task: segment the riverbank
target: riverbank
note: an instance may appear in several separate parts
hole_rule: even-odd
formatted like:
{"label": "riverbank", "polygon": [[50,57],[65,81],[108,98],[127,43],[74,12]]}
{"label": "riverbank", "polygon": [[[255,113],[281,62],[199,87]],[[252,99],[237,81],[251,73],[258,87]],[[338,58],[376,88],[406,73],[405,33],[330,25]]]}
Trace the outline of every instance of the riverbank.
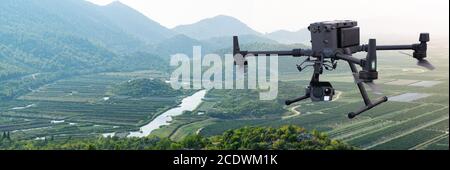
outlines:
{"label": "riverbank", "polygon": [[184,98],[178,106],[168,110],[157,117],[147,124],[141,127],[139,131],[130,132],[128,136],[126,137],[144,137],[149,135],[152,131],[157,129],[164,125],[170,125],[172,120],[173,120],[172,117],[180,115],[185,111],[192,111],[196,109],[202,102],[202,101],[205,96],[207,91],[205,90],[201,90],[197,92],[196,92],[192,95]]}

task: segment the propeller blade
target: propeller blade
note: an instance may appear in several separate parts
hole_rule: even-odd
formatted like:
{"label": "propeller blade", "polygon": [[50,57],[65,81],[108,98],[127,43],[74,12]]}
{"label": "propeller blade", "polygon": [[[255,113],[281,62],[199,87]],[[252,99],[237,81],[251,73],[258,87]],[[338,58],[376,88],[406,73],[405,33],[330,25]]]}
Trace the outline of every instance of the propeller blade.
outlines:
{"label": "propeller blade", "polygon": [[382,88],[373,82],[363,82],[371,89],[372,93],[379,95],[383,94],[382,92]]}
{"label": "propeller blade", "polygon": [[420,59],[422,60],[418,60],[417,65],[428,69],[429,70],[434,70],[435,68],[430,62],[425,59]]}
{"label": "propeller blade", "polygon": [[376,84],[372,81],[373,82],[364,82],[364,80],[360,79],[358,73],[353,73],[354,78],[355,82],[355,83],[359,84],[357,83],[363,83],[365,84],[371,89],[372,93],[379,95],[383,94],[382,92],[382,88]]}
{"label": "propeller blade", "polygon": [[[425,59],[418,59],[417,65],[425,68],[429,70],[434,70],[435,68],[430,62]],[[413,55],[400,51],[399,52],[399,53],[409,56],[413,57]]]}
{"label": "propeller blade", "polygon": [[414,56],[410,54],[402,51],[399,51],[400,54],[402,54],[413,57]]}

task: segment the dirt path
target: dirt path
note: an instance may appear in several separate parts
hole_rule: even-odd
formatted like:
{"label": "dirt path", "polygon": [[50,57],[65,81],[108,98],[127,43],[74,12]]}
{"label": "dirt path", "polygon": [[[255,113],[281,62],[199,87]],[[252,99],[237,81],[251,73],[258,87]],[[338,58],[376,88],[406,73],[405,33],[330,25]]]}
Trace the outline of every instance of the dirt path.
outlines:
{"label": "dirt path", "polygon": [[282,116],[282,119],[287,119],[301,115],[301,112],[297,111],[296,109],[300,107],[302,105],[295,105],[297,106],[290,107],[288,110],[293,113],[292,115]]}
{"label": "dirt path", "polygon": [[339,100],[343,92],[341,91],[336,91],[336,97],[332,100],[335,101]]}
{"label": "dirt path", "polygon": [[[284,116],[282,116],[282,119],[287,119],[301,115],[301,112],[296,109],[298,108],[302,105],[298,104],[300,105],[296,105],[287,109],[294,114],[290,115]],[[339,100],[343,92],[341,91],[336,91],[336,94],[334,99],[332,100],[335,101]]]}

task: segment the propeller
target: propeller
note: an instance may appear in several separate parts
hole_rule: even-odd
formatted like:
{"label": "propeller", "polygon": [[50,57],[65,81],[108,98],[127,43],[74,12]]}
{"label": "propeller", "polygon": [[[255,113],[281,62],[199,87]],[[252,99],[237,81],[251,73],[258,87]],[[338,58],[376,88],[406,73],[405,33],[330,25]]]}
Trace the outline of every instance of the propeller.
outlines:
{"label": "propeller", "polygon": [[434,70],[435,68],[428,60],[424,59],[419,59],[417,65],[428,69],[429,70]]}
{"label": "propeller", "polygon": [[[429,70],[434,70],[435,68],[428,60],[421,58],[423,59],[418,59],[417,65],[425,68]],[[414,56],[405,52],[399,51],[399,53],[409,56],[413,57]]]}
{"label": "propeller", "polygon": [[375,84],[372,80],[371,82],[362,82],[365,84],[371,89],[372,93],[379,95],[383,94],[382,89],[379,85]]}
{"label": "propeller", "polygon": [[383,94],[383,91],[381,87],[372,81],[365,81],[359,78],[359,74],[357,73],[353,73],[354,79],[355,79],[355,83],[361,83],[365,84],[370,88],[372,93],[379,95]]}

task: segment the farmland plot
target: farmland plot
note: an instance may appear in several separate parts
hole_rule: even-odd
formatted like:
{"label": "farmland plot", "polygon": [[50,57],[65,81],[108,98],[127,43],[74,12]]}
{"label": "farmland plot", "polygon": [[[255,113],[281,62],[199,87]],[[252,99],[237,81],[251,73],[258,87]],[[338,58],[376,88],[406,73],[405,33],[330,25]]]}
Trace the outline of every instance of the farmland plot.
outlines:
{"label": "farmland plot", "polygon": [[155,116],[160,113],[175,105],[181,96],[133,98],[126,96],[116,96],[110,92],[110,88],[115,85],[132,79],[141,78],[161,78],[165,76],[159,72],[149,71],[138,71],[140,72],[116,73],[104,73],[74,77],[60,80],[53,83],[41,87],[26,95],[20,97],[16,100],[0,103],[0,117],[2,122],[0,126],[0,131],[11,131],[13,136],[21,138],[31,138],[75,136],[97,136],[102,133],[106,132],[115,131],[120,132],[135,129],[151,120]]}

